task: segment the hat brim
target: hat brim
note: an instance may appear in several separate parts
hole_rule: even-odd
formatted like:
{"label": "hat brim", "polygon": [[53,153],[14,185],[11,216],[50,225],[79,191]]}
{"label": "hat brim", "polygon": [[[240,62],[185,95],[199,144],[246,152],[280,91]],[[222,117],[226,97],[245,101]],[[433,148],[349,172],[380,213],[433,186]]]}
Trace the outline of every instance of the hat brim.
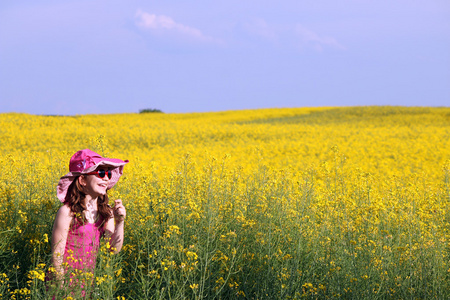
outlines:
{"label": "hat brim", "polygon": [[92,167],[86,169],[81,172],[70,172],[60,178],[57,188],[57,196],[60,201],[64,203],[66,199],[67,193],[69,187],[75,179],[81,175],[86,174],[92,172],[96,170],[100,167],[105,167],[112,168],[112,176],[110,180],[107,188],[108,190],[114,187],[114,186],[119,180],[123,173],[123,169],[128,160],[123,161],[119,159],[114,159],[104,158]]}

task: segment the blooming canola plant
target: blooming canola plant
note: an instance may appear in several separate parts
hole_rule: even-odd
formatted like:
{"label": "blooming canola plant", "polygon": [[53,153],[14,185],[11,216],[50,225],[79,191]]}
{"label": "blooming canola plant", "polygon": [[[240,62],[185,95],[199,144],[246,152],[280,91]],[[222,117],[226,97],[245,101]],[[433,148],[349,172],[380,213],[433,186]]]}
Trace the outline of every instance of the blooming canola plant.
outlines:
{"label": "blooming canola plant", "polygon": [[99,259],[99,269],[93,274],[77,274],[93,282],[91,296],[100,299],[210,299],[298,299],[308,297],[316,299],[339,298],[375,299],[382,298],[450,298],[450,263],[449,232],[450,210],[450,109],[417,107],[357,107],[323,108],[266,109],[209,113],[175,114],[148,113],[136,114],[62,116],[38,116],[23,114],[0,114],[0,158],[2,169],[0,173],[0,298],[31,299],[45,294],[45,274],[49,269],[49,237],[54,215],[60,205],[55,190],[59,177],[67,173],[69,157],[78,149],[89,148],[106,157],[124,157],[130,161],[120,183],[109,192],[111,199],[121,198],[127,210],[124,248],[118,255],[111,255],[105,243]]}

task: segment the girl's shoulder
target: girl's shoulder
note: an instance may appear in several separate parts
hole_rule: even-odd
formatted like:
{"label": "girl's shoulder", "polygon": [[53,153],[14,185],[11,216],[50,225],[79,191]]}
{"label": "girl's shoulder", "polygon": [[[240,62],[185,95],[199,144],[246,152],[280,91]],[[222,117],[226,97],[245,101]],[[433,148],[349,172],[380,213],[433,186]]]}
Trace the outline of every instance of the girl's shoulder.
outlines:
{"label": "girl's shoulder", "polygon": [[60,214],[68,215],[72,214],[71,210],[68,204],[64,204],[64,205],[60,207],[57,213]]}
{"label": "girl's shoulder", "polygon": [[65,218],[72,219],[74,215],[70,208],[68,204],[65,204],[59,208],[57,212],[57,218]]}
{"label": "girl's shoulder", "polygon": [[69,229],[73,219],[73,214],[69,206],[65,204],[59,208],[56,214],[54,226],[54,228],[65,230]]}
{"label": "girl's shoulder", "polygon": [[103,226],[105,230],[109,230],[109,231],[113,232],[114,228],[114,224],[113,209],[108,203],[107,206],[107,207],[110,214],[110,217],[106,219],[102,220],[104,221]]}

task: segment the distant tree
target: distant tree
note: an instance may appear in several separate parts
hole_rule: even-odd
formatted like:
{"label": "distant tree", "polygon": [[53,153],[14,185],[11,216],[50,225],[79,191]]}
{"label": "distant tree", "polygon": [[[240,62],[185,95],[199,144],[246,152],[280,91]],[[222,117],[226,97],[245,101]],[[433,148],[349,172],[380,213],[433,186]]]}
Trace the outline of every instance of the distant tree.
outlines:
{"label": "distant tree", "polygon": [[157,109],[143,109],[138,112],[140,113],[164,113],[161,110]]}

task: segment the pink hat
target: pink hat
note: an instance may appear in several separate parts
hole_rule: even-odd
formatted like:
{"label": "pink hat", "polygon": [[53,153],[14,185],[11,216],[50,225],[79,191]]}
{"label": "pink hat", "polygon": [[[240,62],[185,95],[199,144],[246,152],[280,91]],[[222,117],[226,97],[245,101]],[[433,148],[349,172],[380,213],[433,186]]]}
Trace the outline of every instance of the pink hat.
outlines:
{"label": "pink hat", "polygon": [[98,167],[102,166],[113,167],[112,172],[112,178],[111,178],[107,189],[111,189],[118,181],[123,173],[123,168],[126,163],[128,163],[128,160],[123,161],[119,159],[105,158],[102,157],[98,154],[88,149],[84,149],[77,152],[71,157],[69,165],[69,173],[62,177],[61,177],[57,187],[57,196],[60,201],[64,203],[67,193],[69,187],[77,176],[95,171]]}

